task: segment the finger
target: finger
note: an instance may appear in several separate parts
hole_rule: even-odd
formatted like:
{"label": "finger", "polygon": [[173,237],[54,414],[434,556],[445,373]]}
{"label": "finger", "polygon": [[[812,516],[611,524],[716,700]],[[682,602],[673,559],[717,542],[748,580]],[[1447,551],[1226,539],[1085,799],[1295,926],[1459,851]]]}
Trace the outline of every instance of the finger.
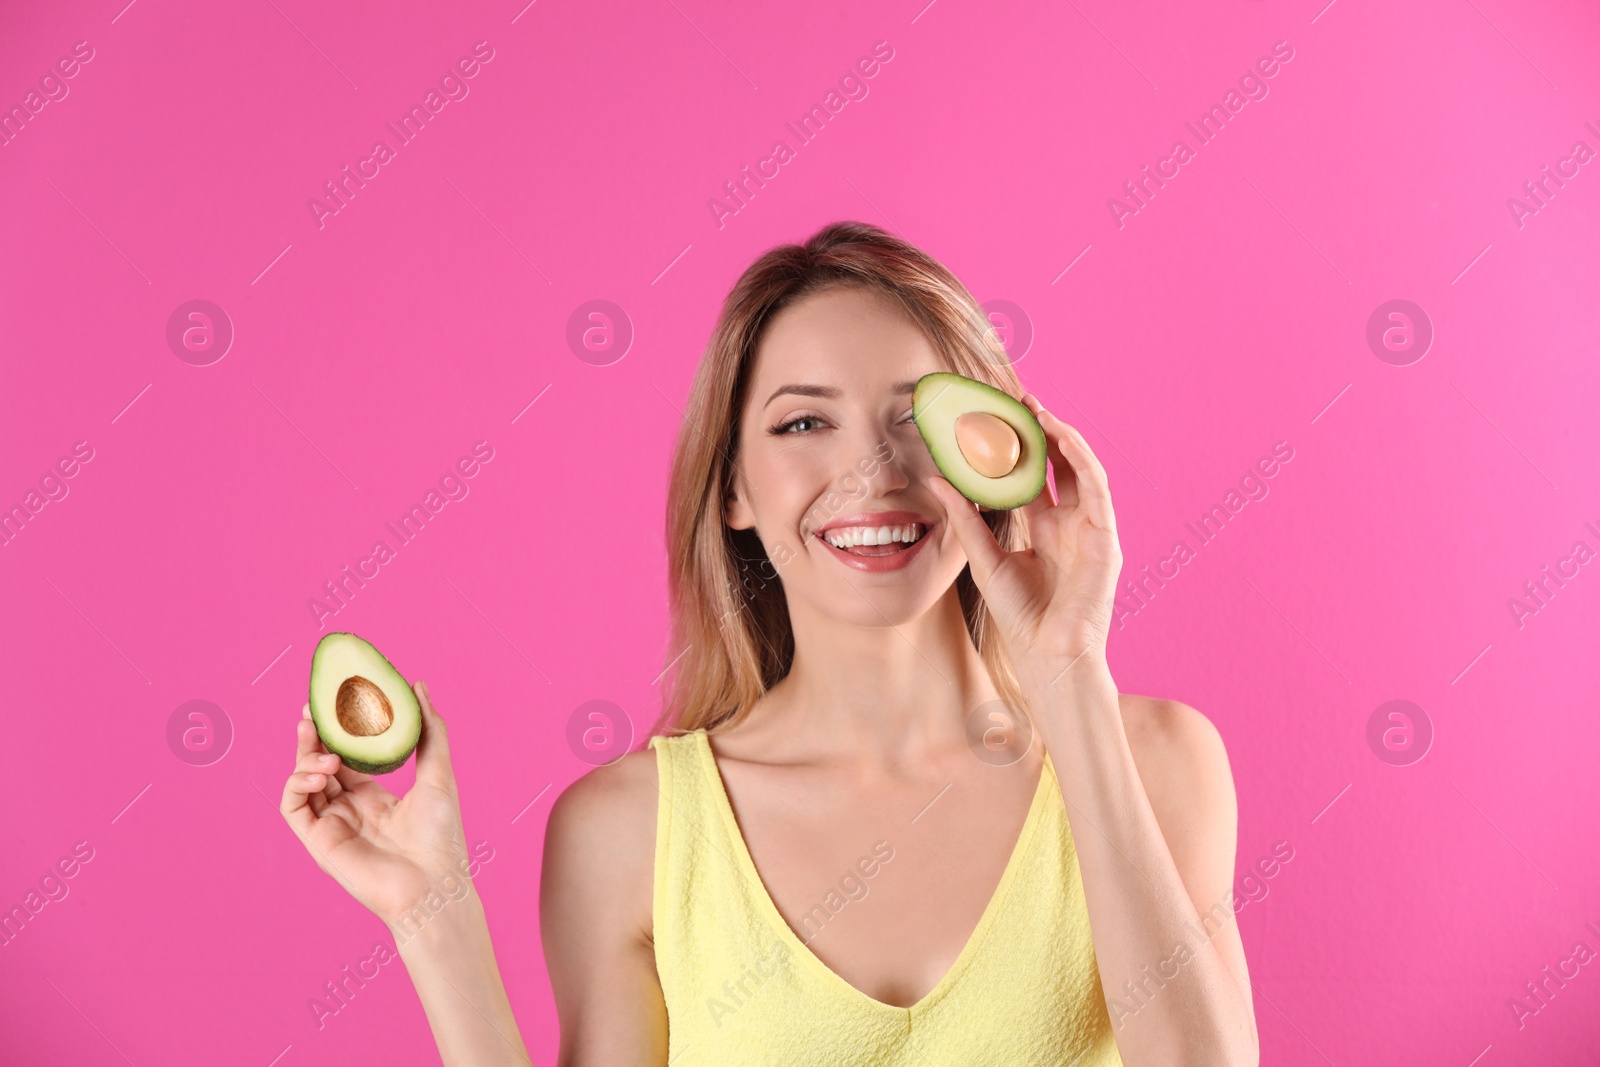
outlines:
{"label": "finger", "polygon": [[330,755],[329,751],[323,742],[313,720],[303,719],[297,724],[298,736],[298,758]]}
{"label": "finger", "polygon": [[328,752],[326,746],[321,743],[320,738],[310,717],[309,702],[303,707],[304,715],[303,724],[298,727],[302,733],[301,738],[301,755],[331,755],[335,761],[328,772],[334,775],[336,784],[330,792],[330,799],[343,791],[373,780],[374,776],[345,767],[341,758]]}
{"label": "finger", "polygon": [[301,777],[307,792],[308,805],[315,816],[321,817],[329,802],[329,796],[326,790],[331,780],[327,774],[319,772],[311,773],[297,771],[295,777]]}
{"label": "finger", "polygon": [[308,754],[314,754],[327,752],[321,743],[320,736],[313,721],[308,716],[299,721],[296,726],[297,732],[297,759]]}
{"label": "finger", "polygon": [[930,475],[929,482],[943,507],[947,518],[967,556],[975,580],[981,588],[1006,554],[995,538],[992,531],[980,516],[974,504],[959,492],[941,475]]}
{"label": "finger", "polygon": [[291,775],[290,788],[308,795],[322,792],[328,780],[328,775],[321,772],[310,772],[298,771]]}
{"label": "finger", "polygon": [[454,792],[455,784],[451,764],[447,727],[433,705],[425,683],[419,681],[413,685],[423,716],[422,730],[417,750],[417,781],[427,783]]}
{"label": "finger", "polygon": [[[1115,532],[1115,519],[1106,471],[1081,433],[1052,414],[1041,405],[1036,415],[1056,449],[1058,458],[1057,480],[1058,492],[1069,479],[1078,504],[1094,524],[1106,530]],[[1063,490],[1060,494],[1064,501],[1067,495]]]}
{"label": "finger", "polygon": [[[297,741],[296,771],[286,783],[280,803],[280,811],[298,836],[304,837],[314,825],[318,812],[311,806],[308,796],[310,790],[296,787],[296,776],[303,775],[306,769],[301,766],[302,762],[317,755],[320,745],[320,740],[313,722],[309,718],[309,703],[303,707],[303,718],[296,723]],[[299,784],[304,785],[305,780],[302,776]]]}
{"label": "finger", "polygon": [[317,814],[311,803],[311,796],[320,796],[326,780],[325,775],[296,771],[286,781],[280,804],[280,811],[297,835],[303,839],[310,833],[316,822]]}
{"label": "finger", "polygon": [[[1060,502],[1053,479],[1047,477],[1039,494],[1031,501],[1019,510],[1028,518],[1029,528],[1032,531],[1034,521]],[[1022,401],[1037,418],[1042,405],[1035,395],[1030,393],[1023,396]],[[1046,444],[1047,460],[1049,455],[1049,438],[1046,434]]]}
{"label": "finger", "polygon": [[334,776],[334,781],[345,790],[373,781],[375,776],[352,769],[344,764],[342,758],[334,753],[334,758],[339,762],[335,765]]}
{"label": "finger", "polygon": [[[322,741],[314,720],[310,718],[309,703],[303,706],[303,718],[297,725],[298,756],[297,761],[297,770],[308,772],[322,772],[331,776],[339,764],[321,764],[316,761],[321,757],[332,756]],[[310,805],[313,814],[320,817],[328,799],[338,795],[343,789],[338,783],[334,783],[330,791],[324,791],[313,798]]]}
{"label": "finger", "polygon": [[1034,395],[1030,407],[1045,433],[1047,442],[1047,454],[1052,472],[1050,484],[1055,496],[1055,506],[1074,507],[1080,503],[1077,472],[1063,451],[1060,442],[1060,435],[1056,427],[1063,424],[1045,409],[1041,401]]}
{"label": "finger", "polygon": [[295,768],[297,772],[332,774],[338,767],[338,757],[327,753],[314,753],[306,753],[297,760]]}
{"label": "finger", "polygon": [[336,799],[344,790],[344,785],[336,776],[342,762],[337,755],[325,753],[308,753],[300,758],[296,766],[296,771],[309,774],[322,774],[326,780],[324,792],[328,800]]}

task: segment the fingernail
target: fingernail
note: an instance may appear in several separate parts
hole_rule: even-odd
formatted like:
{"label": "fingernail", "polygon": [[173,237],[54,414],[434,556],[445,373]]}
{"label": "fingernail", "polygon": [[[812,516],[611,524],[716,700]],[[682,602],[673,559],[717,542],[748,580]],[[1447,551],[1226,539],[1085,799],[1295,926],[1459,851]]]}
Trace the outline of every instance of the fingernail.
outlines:
{"label": "fingernail", "polygon": [[319,757],[319,760],[322,765],[329,766],[333,766],[338,760],[338,756],[331,754],[325,754]]}
{"label": "fingernail", "polygon": [[319,786],[325,783],[325,775],[318,773],[308,774],[308,783],[315,786]]}

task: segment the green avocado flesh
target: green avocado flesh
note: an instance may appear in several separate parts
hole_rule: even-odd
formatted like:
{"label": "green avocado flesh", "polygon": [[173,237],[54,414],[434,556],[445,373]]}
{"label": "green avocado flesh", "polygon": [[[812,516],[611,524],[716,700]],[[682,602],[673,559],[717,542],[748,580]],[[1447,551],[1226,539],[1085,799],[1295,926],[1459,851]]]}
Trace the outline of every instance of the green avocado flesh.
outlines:
{"label": "green avocado flesh", "polygon": [[[1030,503],[1043,490],[1046,473],[1047,439],[1041,426],[1031,411],[1017,399],[985,383],[950,372],[932,372],[918,379],[913,396],[913,417],[941,474],[964,496],[982,506],[998,510],[1011,510]],[[1009,472],[993,478],[978,471],[959,445],[956,430],[957,418],[968,413],[983,413],[1002,420],[1015,434],[1020,446],[1018,458]]]}
{"label": "green avocado flesh", "polygon": [[352,633],[335,632],[325,635],[319,642],[312,657],[309,699],[312,718],[324,746],[353,770],[373,774],[389,773],[405,763],[421,739],[421,711],[414,692],[404,678],[372,644]]}

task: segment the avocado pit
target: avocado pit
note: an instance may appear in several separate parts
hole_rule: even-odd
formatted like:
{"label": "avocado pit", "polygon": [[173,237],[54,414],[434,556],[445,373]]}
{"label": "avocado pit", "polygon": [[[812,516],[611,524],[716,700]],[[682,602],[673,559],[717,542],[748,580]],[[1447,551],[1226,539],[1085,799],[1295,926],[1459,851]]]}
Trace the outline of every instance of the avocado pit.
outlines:
{"label": "avocado pit", "polygon": [[341,727],[349,733],[358,736],[375,736],[388,730],[395,720],[393,708],[380,687],[360,675],[352,675],[339,686],[335,700],[336,714]]}
{"label": "avocado pit", "polygon": [[969,465],[980,475],[990,478],[999,478],[1011,472],[1016,466],[1021,454],[1021,443],[1016,433],[1008,423],[990,412],[967,411],[956,418],[954,428],[957,446]]}

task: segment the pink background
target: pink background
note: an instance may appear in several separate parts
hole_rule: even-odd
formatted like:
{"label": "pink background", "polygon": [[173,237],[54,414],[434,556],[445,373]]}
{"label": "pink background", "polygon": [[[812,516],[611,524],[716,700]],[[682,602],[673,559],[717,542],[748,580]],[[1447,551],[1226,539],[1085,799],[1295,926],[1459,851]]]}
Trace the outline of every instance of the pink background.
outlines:
{"label": "pink background", "polygon": [[[1600,966],[1588,965],[1520,1028],[1508,1002],[1600,929],[1595,703],[1600,564],[1590,562],[1520,628],[1507,602],[1582,541],[1600,550],[1595,302],[1600,163],[1590,162],[1520,228],[1506,201],[1581,141],[1600,150],[1599,15],[1578,2],[1162,4],[786,4],[348,4],[113,1],[10,8],[0,40],[0,105],[15,106],[79,40],[95,55],[0,153],[6,231],[0,253],[0,505],[10,509],[80,440],[94,456],[0,553],[7,738],[0,748],[0,908],[13,908],[82,840],[95,855],[0,953],[0,1058],[9,1064],[436,1063],[425,1019],[400,965],[390,965],[319,1031],[307,1001],[385,938],[381,925],[318,870],[275,811],[319,633],[355,629],[432,687],[451,725],[468,837],[495,850],[478,877],[507,984],[535,1063],[552,1063],[557,1033],[536,921],[542,831],[554,796],[587,768],[565,743],[567,718],[586,700],[616,701],[642,735],[656,712],[666,648],[662,527],[666,470],[691,376],[726,290],[755,255],[842,217],[889,226],[948,264],[982,301],[1011,300],[1034,330],[1017,368],[1026,386],[1084,431],[1110,471],[1130,578],[1152,565],[1279,440],[1295,457],[1113,637],[1112,665],[1122,690],[1180,698],[1209,714],[1227,739],[1240,798],[1239,873],[1286,840],[1295,856],[1241,912],[1266,1063],[1577,1064],[1600,1043]],[[321,630],[307,605],[480,440],[495,458]],[[1121,229],[1106,204],[1281,40],[1295,56]],[[494,59],[320,229],[307,204],[481,40]],[[1421,361],[1395,367],[1367,347],[1368,316],[1396,297],[1421,305],[1437,334]],[[167,319],[193,298],[220,304],[237,333],[224,359],[195,367],[167,347]],[[1391,698],[1420,705],[1435,735],[1419,763],[1386,765],[1367,744],[1367,719]],[[566,337],[575,308],[599,298],[620,306],[636,334],[623,358],[602,367],[577,358]],[[195,698],[222,706],[235,734],[221,761],[194,767],[168,748],[168,719]],[[787,129],[881,40],[894,54],[810,145]],[[707,201],[782,138],[795,157],[720,228]]]}

